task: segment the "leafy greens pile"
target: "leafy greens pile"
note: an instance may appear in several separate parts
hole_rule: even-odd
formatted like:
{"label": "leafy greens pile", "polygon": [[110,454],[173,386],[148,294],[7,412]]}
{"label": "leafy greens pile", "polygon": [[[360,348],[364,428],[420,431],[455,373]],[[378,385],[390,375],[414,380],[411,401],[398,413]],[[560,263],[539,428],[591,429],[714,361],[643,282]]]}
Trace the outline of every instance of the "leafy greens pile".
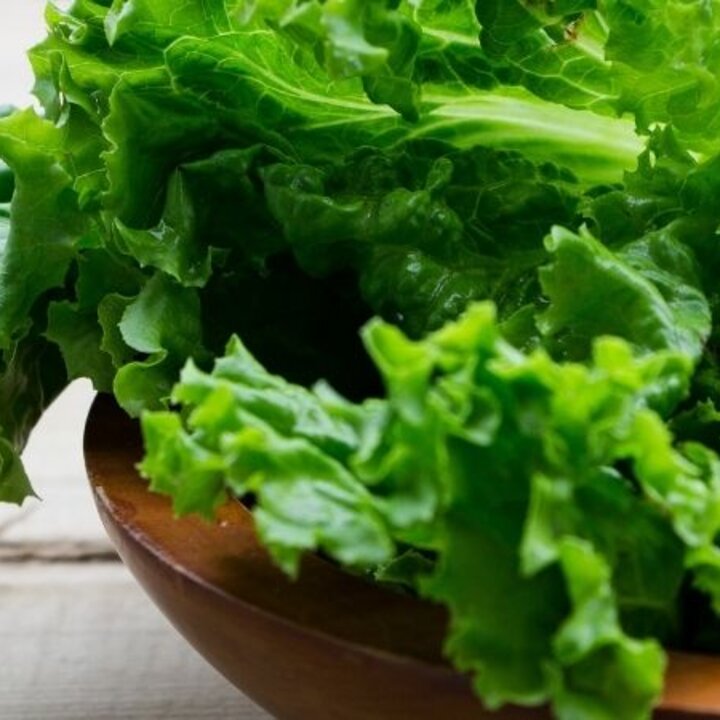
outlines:
{"label": "leafy greens pile", "polygon": [[254,497],[257,531],[277,562],[292,575],[306,551],[319,550],[340,563],[447,605],[451,619],[446,651],[457,667],[470,673],[486,705],[549,703],[564,720],[638,720],[649,717],[663,685],[664,645],[720,649],[720,458],[719,274],[720,264],[720,7],[705,0],[282,0],[60,0],[45,12],[50,35],[30,53],[42,112],[0,110],[0,500],[20,503],[32,491],[17,454],[42,410],[72,378],[88,377],[142,422],[147,454],[141,468],[156,490],[171,495],[177,512],[212,515],[229,494]]}

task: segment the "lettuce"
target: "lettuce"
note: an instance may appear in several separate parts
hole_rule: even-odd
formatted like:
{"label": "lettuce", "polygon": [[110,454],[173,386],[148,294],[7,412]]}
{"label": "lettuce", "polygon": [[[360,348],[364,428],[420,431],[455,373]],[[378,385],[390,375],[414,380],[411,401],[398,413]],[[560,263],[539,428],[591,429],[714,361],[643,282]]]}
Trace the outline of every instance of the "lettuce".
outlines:
{"label": "lettuce", "polygon": [[147,456],[140,469],[152,479],[152,489],[172,494],[177,512],[196,511],[210,516],[226,490],[237,495],[255,494],[259,504],[255,514],[259,536],[286,571],[296,574],[302,551],[320,549],[343,564],[368,569],[388,561],[409,542],[437,559],[416,584],[418,592],[448,605],[453,617],[446,651],[460,668],[477,673],[476,688],[490,707],[509,701],[531,705],[552,698],[559,717],[576,718],[582,707],[600,717],[645,717],[659,690],[664,661],[660,646],[646,635],[670,639],[678,633],[677,599],[684,576],[705,572],[698,555],[711,552],[720,524],[720,463],[712,451],[693,445],[675,447],[654,405],[688,370],[684,354],[665,350],[637,360],[627,342],[606,338],[595,342],[590,365],[554,362],[543,349],[523,355],[502,339],[491,305],[482,303],[421,341],[412,341],[393,325],[375,320],[362,332],[368,349],[383,376],[388,396],[353,406],[321,385],[309,391],[267,373],[236,337],[210,374],[189,363],[172,397],[184,408],[184,421],[174,411],[144,415]]}
{"label": "lettuce", "polygon": [[720,516],[718,308],[720,154],[719,23],[715,9],[702,0],[594,0],[450,2],[446,0],[75,0],[47,5],[48,38],[30,52],[41,110],[0,111],[0,500],[19,503],[33,491],[17,456],[40,413],[71,378],[86,377],[141,421],[147,452],[141,468],[155,490],[171,496],[177,512],[212,516],[228,495],[253,497],[258,532],[280,566],[295,575],[304,552],[321,551],[341,564],[448,606],[451,622],[445,650],[457,667],[470,673],[485,705],[551,703],[558,718],[647,719],[660,694],[666,645],[711,648],[720,596]]}

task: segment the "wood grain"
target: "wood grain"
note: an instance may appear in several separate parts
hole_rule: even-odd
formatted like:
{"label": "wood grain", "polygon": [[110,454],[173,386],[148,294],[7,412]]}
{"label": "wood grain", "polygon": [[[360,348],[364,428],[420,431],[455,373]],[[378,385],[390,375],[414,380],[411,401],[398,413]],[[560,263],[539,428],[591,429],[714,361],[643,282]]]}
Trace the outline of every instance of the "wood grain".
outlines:
{"label": "wood grain", "polygon": [[3,659],[0,675],[0,719],[5,720],[174,720],[223,720],[231,717],[240,720],[265,720],[270,717],[255,706],[214,671],[168,626],[121,564],[74,564],[48,566],[33,564],[3,565],[0,572],[0,644]]}

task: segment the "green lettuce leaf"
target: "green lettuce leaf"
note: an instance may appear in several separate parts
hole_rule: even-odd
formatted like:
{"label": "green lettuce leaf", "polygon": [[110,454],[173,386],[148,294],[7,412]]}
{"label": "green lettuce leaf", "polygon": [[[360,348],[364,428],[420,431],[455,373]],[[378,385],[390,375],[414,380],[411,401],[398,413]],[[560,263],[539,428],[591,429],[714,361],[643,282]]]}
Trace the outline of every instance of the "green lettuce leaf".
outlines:
{"label": "green lettuce leaf", "polygon": [[211,516],[222,496],[225,485],[239,496],[254,491],[262,501],[256,515],[257,530],[282,567],[295,575],[303,550],[322,549],[350,565],[380,564],[391,556],[393,543],[371,496],[341,463],[358,443],[358,428],[365,413],[373,414],[373,408],[359,409],[320,388],[313,392],[287,384],[284,380],[266,374],[237,338],[230,342],[227,355],[217,363],[212,375],[204,374],[191,364],[184,370],[181,383],[173,393],[173,401],[197,406],[188,419],[190,433],[186,435],[177,415],[165,413],[143,415],[143,427],[149,450],[140,470],[153,479],[153,489],[172,494],[177,513],[198,512]]}
{"label": "green lettuce leaf", "polygon": [[19,455],[31,431],[45,409],[64,387],[67,381],[64,364],[56,347],[32,333],[3,352],[0,375],[0,501],[20,504],[33,493],[30,482],[23,467]]}
{"label": "green lettuce leaf", "polygon": [[210,519],[229,495],[252,498],[258,533],[280,566],[295,575],[305,552],[319,551],[339,563],[444,604],[451,612],[446,654],[469,675],[486,706],[550,704],[563,720],[648,719],[661,690],[665,645],[712,644],[713,630],[696,632],[720,605],[720,471],[716,408],[720,406],[718,243],[718,14],[702,0],[595,0],[448,2],[444,0],[76,0],[48,5],[48,38],[30,52],[42,112],[0,112],[0,500],[19,502],[32,491],[17,456],[42,409],[72,377],[88,377],[142,422],[147,452],[141,467],[155,490],[171,495],[177,514],[196,512]]}
{"label": "green lettuce leaf", "polygon": [[113,390],[120,405],[131,415],[139,415],[144,408],[160,408],[169,398],[171,389],[181,366],[189,356],[202,358],[204,354],[200,316],[200,304],[195,291],[181,286],[166,275],[158,273],[147,282],[137,297],[128,303],[117,326],[123,341],[130,348],[146,357],[128,363],[120,368],[115,376]]}
{"label": "green lettuce leaf", "polygon": [[357,274],[364,298],[372,310],[394,320],[416,337],[457,316],[471,300],[496,299],[503,317],[508,317],[538,296],[536,269],[547,257],[541,240],[554,223],[573,223],[580,190],[572,173],[550,164],[535,165],[519,154],[480,148],[460,152],[445,144],[422,141],[401,146],[392,153],[363,148],[347,158],[342,165],[323,171],[304,165],[279,163],[268,166],[262,173],[269,208],[281,227],[302,269],[316,277],[351,268]]}
{"label": "green lettuce leaf", "polygon": [[319,548],[342,563],[383,572],[391,557],[409,543],[434,553],[438,561],[415,575],[418,591],[449,606],[452,618],[446,650],[457,666],[474,674],[477,691],[490,708],[509,702],[532,706],[550,699],[559,717],[646,718],[660,691],[665,659],[657,641],[670,642],[680,633],[679,599],[686,576],[715,598],[717,581],[714,539],[720,527],[718,457],[700,446],[677,447],[653,407],[686,384],[692,367],[683,353],[661,350],[638,358],[628,343],[610,338],[595,342],[591,366],[553,360],[541,349],[524,355],[503,341],[490,304],[472,306],[459,320],[415,342],[390,324],[375,320],[363,331],[368,350],[386,384],[387,398],[353,405],[322,386],[310,391],[267,373],[236,338],[210,374],[189,364],[172,395],[184,414],[144,414],[147,457],[141,467],[156,489],[174,496],[176,511],[211,514],[226,492],[254,495],[259,532],[280,565],[295,573],[301,552]]}
{"label": "green lettuce leaf", "polygon": [[539,318],[542,332],[559,345],[563,353],[572,358],[586,358],[593,339],[602,334],[621,336],[644,350],[677,349],[698,360],[711,330],[711,311],[706,297],[702,292],[693,254],[684,244],[675,241],[671,228],[650,234],[614,253],[592,237],[586,230],[576,234],[556,227],[546,243],[554,261],[540,272],[540,280],[551,305]]}
{"label": "green lettuce leaf", "polygon": [[92,222],[79,212],[76,196],[72,188],[72,177],[64,167],[64,133],[29,110],[0,120],[0,155],[14,172],[15,187],[10,215],[10,229],[0,257],[0,276],[6,278],[4,290],[0,295],[0,347],[8,348],[13,341],[22,338],[30,329],[30,313],[35,302],[48,290],[62,286],[79,242],[92,231]]}

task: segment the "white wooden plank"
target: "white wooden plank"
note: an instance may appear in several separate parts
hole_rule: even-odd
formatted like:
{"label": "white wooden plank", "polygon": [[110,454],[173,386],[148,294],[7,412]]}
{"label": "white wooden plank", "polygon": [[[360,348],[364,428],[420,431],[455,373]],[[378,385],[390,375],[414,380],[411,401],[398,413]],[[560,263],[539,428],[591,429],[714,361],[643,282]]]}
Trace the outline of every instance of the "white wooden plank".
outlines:
{"label": "white wooden plank", "polygon": [[0,646],[2,654],[0,677],[0,719],[5,720],[213,720],[267,720],[271,717],[256,707],[205,663],[156,611],[120,564],[98,565],[0,565]]}

